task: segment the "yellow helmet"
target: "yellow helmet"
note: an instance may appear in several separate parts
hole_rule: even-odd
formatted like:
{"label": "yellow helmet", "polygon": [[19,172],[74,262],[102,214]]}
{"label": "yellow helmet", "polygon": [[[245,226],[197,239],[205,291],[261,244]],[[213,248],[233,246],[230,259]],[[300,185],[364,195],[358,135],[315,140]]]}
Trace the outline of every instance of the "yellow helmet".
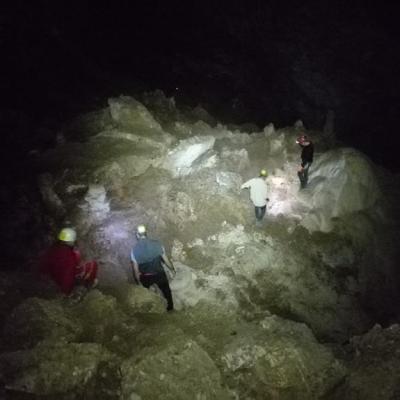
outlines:
{"label": "yellow helmet", "polygon": [[61,241],[66,242],[70,242],[72,243],[76,241],[76,239],[77,235],[75,230],[71,228],[64,228],[59,232],[58,237],[58,239]]}
{"label": "yellow helmet", "polygon": [[268,173],[267,174],[267,170],[263,169],[261,169],[260,172],[260,177],[267,177]]}

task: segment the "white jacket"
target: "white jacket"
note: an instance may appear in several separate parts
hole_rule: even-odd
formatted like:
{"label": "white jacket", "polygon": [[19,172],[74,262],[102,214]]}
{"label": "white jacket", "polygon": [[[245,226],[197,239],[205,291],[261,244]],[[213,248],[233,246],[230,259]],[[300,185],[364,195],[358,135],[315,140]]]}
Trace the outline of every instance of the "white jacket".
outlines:
{"label": "white jacket", "polygon": [[255,207],[261,207],[266,206],[267,202],[267,185],[264,178],[260,177],[256,177],[258,178],[253,178],[244,183],[241,187],[241,189],[250,188],[250,197]]}

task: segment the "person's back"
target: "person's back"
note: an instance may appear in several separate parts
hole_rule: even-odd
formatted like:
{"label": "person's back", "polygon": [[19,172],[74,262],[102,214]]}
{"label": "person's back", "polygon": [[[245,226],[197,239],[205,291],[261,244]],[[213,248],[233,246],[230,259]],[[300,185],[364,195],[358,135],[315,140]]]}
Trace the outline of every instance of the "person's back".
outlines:
{"label": "person's back", "polygon": [[50,247],[42,259],[41,268],[41,272],[49,276],[60,288],[63,293],[67,295],[70,294],[74,286],[75,274],[76,269],[80,262],[78,254],[73,248],[66,244],[61,242],[57,242],[52,246]]}
{"label": "person's back", "polygon": [[266,181],[267,173],[266,169],[261,169],[259,177],[253,178],[249,180],[242,184],[241,189],[250,188],[250,198],[254,205],[256,218],[256,223],[259,224],[264,217],[266,211],[266,207],[268,200],[267,196],[268,194],[268,189]]}
{"label": "person's back", "polygon": [[136,282],[147,288],[154,284],[158,286],[167,301],[167,310],[169,311],[173,310],[173,301],[168,279],[163,267],[163,264],[173,271],[175,271],[173,265],[169,260],[161,243],[157,240],[147,238],[147,231],[145,225],[139,225],[136,234],[137,242],[131,252],[131,261],[133,269],[133,274]]}
{"label": "person's back", "polygon": [[41,273],[50,277],[65,295],[70,295],[73,290],[76,283],[82,283],[88,288],[97,286],[97,271],[98,267],[96,261],[89,261],[82,264],[79,250],[75,247],[76,233],[74,229],[70,228],[63,228],[59,233],[57,242],[50,247],[42,258],[40,267]]}
{"label": "person's back", "polygon": [[163,271],[161,263],[163,251],[163,248],[161,244],[158,240],[151,239],[147,238],[140,239],[132,250],[132,254],[137,263],[138,263],[140,272],[144,274],[151,273],[155,273]]}
{"label": "person's back", "polygon": [[267,185],[264,178],[258,177],[250,180],[250,185],[249,183],[250,191],[250,197],[252,201],[255,206],[261,207],[265,206],[267,201],[266,200],[268,192]]}

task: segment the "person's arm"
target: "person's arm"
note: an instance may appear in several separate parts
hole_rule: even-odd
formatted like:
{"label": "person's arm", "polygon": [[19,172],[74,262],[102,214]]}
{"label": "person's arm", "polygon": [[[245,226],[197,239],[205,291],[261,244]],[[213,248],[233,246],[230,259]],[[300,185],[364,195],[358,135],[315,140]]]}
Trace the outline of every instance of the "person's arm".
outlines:
{"label": "person's arm", "polygon": [[133,251],[131,253],[131,265],[134,279],[136,284],[140,285],[140,273],[138,264],[134,256]]}
{"label": "person's arm", "polygon": [[252,179],[249,180],[242,184],[242,185],[240,189],[242,190],[243,189],[248,188],[252,185],[251,184]]}
{"label": "person's arm", "polygon": [[163,247],[163,252],[161,256],[162,259],[164,263],[169,269],[171,271],[174,273],[176,273],[176,270],[172,262],[173,261],[170,261],[166,254],[165,250]]}
{"label": "person's arm", "polygon": [[133,274],[133,278],[134,278],[136,284],[140,285],[140,272],[137,263],[131,260],[131,265]]}

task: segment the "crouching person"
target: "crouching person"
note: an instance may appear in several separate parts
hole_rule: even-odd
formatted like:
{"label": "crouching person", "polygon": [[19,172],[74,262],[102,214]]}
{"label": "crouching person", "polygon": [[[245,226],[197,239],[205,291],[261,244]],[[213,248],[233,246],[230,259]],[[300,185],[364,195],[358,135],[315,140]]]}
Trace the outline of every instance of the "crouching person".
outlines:
{"label": "crouching person", "polygon": [[167,310],[172,311],[174,307],[171,291],[169,284],[168,278],[162,266],[165,265],[175,274],[175,269],[172,263],[168,258],[162,245],[158,240],[150,239],[147,236],[146,227],[143,225],[138,225],[136,233],[137,242],[131,252],[131,262],[136,283],[141,284],[146,288],[149,288],[153,284],[157,285],[160,290],[167,301]]}
{"label": "crouching person", "polygon": [[83,285],[87,288],[92,288],[96,286],[98,282],[97,277],[97,273],[98,267],[96,261],[91,261],[82,263],[80,253],[78,249],[75,245],[77,235],[75,230],[71,228],[64,228],[59,233],[57,242],[52,245],[46,252],[41,261],[40,269],[42,274],[46,275],[54,281],[64,295],[69,296],[76,285]]}

